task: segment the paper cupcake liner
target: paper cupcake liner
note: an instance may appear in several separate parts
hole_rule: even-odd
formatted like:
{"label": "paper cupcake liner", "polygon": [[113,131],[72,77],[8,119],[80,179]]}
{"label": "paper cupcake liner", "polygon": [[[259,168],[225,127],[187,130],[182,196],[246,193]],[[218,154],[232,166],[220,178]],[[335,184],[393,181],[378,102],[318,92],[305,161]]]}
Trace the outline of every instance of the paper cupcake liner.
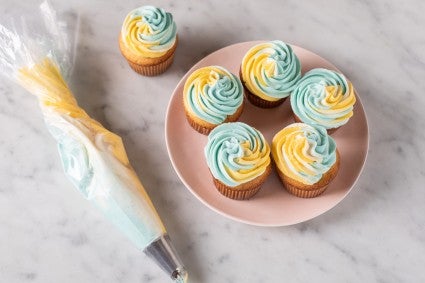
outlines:
{"label": "paper cupcake liner", "polygon": [[252,93],[244,86],[245,93],[245,97],[247,98],[250,103],[258,107],[263,108],[272,108],[277,107],[283,103],[286,99],[286,97],[278,100],[276,101],[268,101],[261,98]]}
{"label": "paper cupcake liner", "polygon": [[322,187],[313,190],[301,189],[293,185],[286,181],[285,180],[284,174],[276,167],[276,172],[277,170],[280,179],[283,184],[283,185],[288,192],[298,197],[305,198],[313,198],[318,196],[324,192],[327,188],[328,184]]}
{"label": "paper cupcake liner", "polygon": [[215,186],[220,193],[225,196],[232,199],[239,200],[244,200],[249,199],[255,195],[261,188],[263,184],[269,176],[271,172],[272,165],[270,163],[266,169],[264,173],[252,180],[246,183],[240,185],[236,187],[230,187],[224,184],[217,179],[213,177],[213,181]]}
{"label": "paper cupcake liner", "polygon": [[298,197],[305,198],[313,198],[318,196],[324,192],[328,187],[329,185],[334,179],[338,173],[339,169],[340,161],[340,155],[338,149],[336,152],[336,161],[334,165],[321,177],[323,178],[313,185],[302,185],[308,188],[302,188],[294,184],[294,182],[297,183],[294,179],[293,182],[289,182],[289,180],[293,180],[284,175],[279,169],[276,164],[275,160],[272,158],[274,166],[283,185],[288,192]]}
{"label": "paper cupcake liner", "polygon": [[219,181],[217,179],[213,178],[214,183],[218,191],[223,195],[229,198],[236,200],[244,200],[248,199],[252,197],[261,189],[261,185],[258,186],[251,189],[245,190],[233,189],[223,184]]}
{"label": "paper cupcake liner", "polygon": [[164,72],[169,68],[173,61],[176,48],[177,48],[178,38],[176,35],[176,41],[172,48],[165,53],[162,57],[156,58],[142,58],[138,55],[133,54],[131,51],[122,40],[121,33],[119,39],[119,47],[122,54],[127,61],[130,67],[136,72],[142,75],[147,76],[155,76],[160,74]]}
{"label": "paper cupcake liner", "polygon": [[186,113],[186,117],[188,122],[193,129],[200,133],[204,135],[208,135],[212,130],[215,126],[211,127],[206,127],[199,124],[194,120]]}
{"label": "paper cupcake liner", "polygon": [[144,76],[155,76],[163,73],[170,67],[173,62],[174,56],[174,51],[169,58],[168,58],[164,61],[158,64],[146,66],[144,65],[140,65],[132,62],[128,60],[127,61],[130,67],[136,72]]}

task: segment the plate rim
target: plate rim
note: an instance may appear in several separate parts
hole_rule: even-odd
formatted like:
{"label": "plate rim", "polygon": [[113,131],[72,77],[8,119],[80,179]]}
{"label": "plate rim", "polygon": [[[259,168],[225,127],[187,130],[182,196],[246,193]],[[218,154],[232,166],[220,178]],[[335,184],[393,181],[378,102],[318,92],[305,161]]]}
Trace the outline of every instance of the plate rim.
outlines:
{"label": "plate rim", "polygon": [[[184,185],[199,201],[212,210],[221,215],[232,220],[253,226],[264,227],[282,227],[294,225],[308,221],[326,213],[336,207],[341,201],[345,199],[352,190],[354,186],[358,181],[363,172],[367,158],[369,153],[370,137],[369,125],[366,111],[360,97],[356,91],[356,97],[361,105],[365,118],[366,140],[366,145],[365,154],[361,164],[360,170],[357,176],[349,188],[342,197],[329,208],[314,214],[307,218],[292,222],[288,224],[270,223],[263,223],[239,218],[218,209],[210,204],[198,195],[195,190],[192,189],[183,177],[175,162],[173,155],[170,150],[169,139],[169,115],[172,103],[175,98],[177,89],[184,81],[197,65],[201,64],[209,56],[224,49],[232,47],[236,45],[251,44],[256,44],[268,41],[266,40],[254,40],[252,41],[247,41],[231,44],[213,51],[196,62],[184,75],[178,82],[171,93],[172,94],[168,102],[165,114],[165,121],[164,130],[167,153],[173,168],[180,180]],[[338,67],[337,67],[330,61],[318,54],[308,49],[291,43],[286,42],[288,45],[310,52],[324,60],[330,64],[338,71],[342,73]]]}

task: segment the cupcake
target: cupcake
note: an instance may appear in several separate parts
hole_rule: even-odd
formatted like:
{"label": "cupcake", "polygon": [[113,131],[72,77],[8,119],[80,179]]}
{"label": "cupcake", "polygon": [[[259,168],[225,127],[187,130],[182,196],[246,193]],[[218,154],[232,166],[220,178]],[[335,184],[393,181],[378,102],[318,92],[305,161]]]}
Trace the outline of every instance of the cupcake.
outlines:
{"label": "cupcake", "polygon": [[213,177],[214,184],[220,193],[229,198],[240,200],[249,199],[257,193],[271,171],[270,147],[260,132],[254,128],[244,123],[238,122],[233,123],[224,123],[217,127],[209,134],[207,144],[205,148],[205,155],[208,167]]}
{"label": "cupcake", "polygon": [[194,129],[203,134],[207,134],[215,127],[225,122],[233,122],[237,120],[241,114],[243,109],[243,88],[239,78],[234,75],[224,68],[219,66],[208,66],[196,70],[188,77],[185,83],[183,93],[183,100],[186,116],[189,123]]}
{"label": "cupcake", "polygon": [[299,82],[290,97],[291,105],[294,115],[295,121],[307,123],[313,125],[319,125],[325,127],[330,135],[337,129],[348,122],[353,115],[353,107],[356,101],[353,86],[342,74],[334,71],[321,68],[316,68],[306,73]]}
{"label": "cupcake", "polygon": [[304,123],[294,123],[284,128],[275,135],[272,141],[272,156],[279,176],[283,184],[287,191],[296,196],[306,198],[310,198],[315,197],[323,193],[337,174],[339,169],[339,154],[337,150],[335,141],[327,134],[326,129],[320,126],[309,125]]}
{"label": "cupcake", "polygon": [[145,76],[154,76],[162,73],[172,64],[177,43],[176,25],[171,14],[166,12],[162,9],[151,6],[143,6],[130,12],[125,19],[121,31],[119,39],[119,44],[121,52],[128,62],[131,68],[138,73]]}
{"label": "cupcake", "polygon": [[290,46],[281,41],[272,41],[256,45],[250,49],[243,58],[240,70],[240,76],[245,89],[245,95],[251,103],[259,107],[266,108],[270,108],[278,106],[283,103],[286,98],[290,95],[301,76],[301,67],[300,62]]}

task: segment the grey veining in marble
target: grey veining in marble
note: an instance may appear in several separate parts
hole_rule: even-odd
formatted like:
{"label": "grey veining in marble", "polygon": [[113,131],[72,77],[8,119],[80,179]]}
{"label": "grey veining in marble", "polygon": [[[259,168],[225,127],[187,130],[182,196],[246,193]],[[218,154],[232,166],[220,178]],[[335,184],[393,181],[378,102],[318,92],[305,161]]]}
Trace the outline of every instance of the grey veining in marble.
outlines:
{"label": "grey veining in marble", "polygon": [[[148,3],[163,7],[173,13],[177,23],[180,41],[174,64],[164,75],[153,78],[144,78],[131,71],[119,52],[117,39],[122,21],[128,11],[146,1],[78,1],[52,1],[59,11],[80,17],[76,63],[71,85],[80,105],[103,124],[123,137],[130,160],[156,205],[182,258],[191,273],[192,282],[212,283],[221,282],[425,282],[425,248],[425,142],[425,52],[424,19],[425,2],[421,1],[228,1],[153,1]],[[365,169],[352,193],[334,209],[308,222],[288,227],[274,228],[260,228],[238,223],[223,217],[205,207],[186,190],[174,172],[167,156],[164,137],[164,120],[167,104],[172,91],[185,72],[202,57],[229,44],[258,39],[280,39],[312,50],[334,63],[351,79],[361,97],[368,115],[371,136],[369,154]],[[149,282],[153,283],[166,282],[163,273],[144,254],[139,251],[96,210],[78,194],[64,177],[54,142],[45,128],[35,99],[21,88],[0,76],[0,282]],[[37,2],[0,0],[0,21],[9,16],[30,16]]]}

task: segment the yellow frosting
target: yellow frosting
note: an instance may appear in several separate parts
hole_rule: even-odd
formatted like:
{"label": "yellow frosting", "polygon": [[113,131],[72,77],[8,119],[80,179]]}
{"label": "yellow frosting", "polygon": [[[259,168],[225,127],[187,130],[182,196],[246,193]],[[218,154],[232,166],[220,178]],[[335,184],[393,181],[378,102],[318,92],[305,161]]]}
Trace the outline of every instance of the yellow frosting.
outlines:
{"label": "yellow frosting", "polygon": [[176,26],[170,13],[166,13],[163,9],[150,6],[143,6],[132,11],[128,14],[124,21],[121,32],[122,40],[126,46],[130,47],[133,53],[139,56],[149,58],[157,58],[165,55],[167,51],[171,49],[176,40]]}
{"label": "yellow frosting", "polygon": [[336,158],[336,146],[334,140],[326,134],[326,129],[320,126],[313,126],[302,123],[294,123],[284,128],[275,135],[272,141],[272,155],[276,165],[281,172],[288,177],[305,184],[313,184],[319,180],[324,173],[328,171],[335,162]]}
{"label": "yellow frosting", "polygon": [[208,166],[213,176],[228,186],[235,187],[239,185],[250,181],[263,174],[267,169],[271,162],[270,155],[270,147],[262,134],[252,127],[244,123],[238,122],[233,123],[225,123],[220,125],[213,130],[208,137],[208,142],[204,150]]}
{"label": "yellow frosting", "polygon": [[353,109],[356,99],[352,83],[346,79],[343,75],[331,70],[323,69],[313,69],[305,74],[305,75],[299,82],[296,88],[291,95],[291,106],[294,113],[302,121],[309,124],[321,125],[327,129],[337,128],[348,122],[349,118],[353,116]]}
{"label": "yellow frosting", "polygon": [[[355,104],[356,100],[354,93],[352,84],[349,81],[348,86],[349,88],[347,92],[348,95],[344,96],[343,88],[340,86],[325,86],[326,97],[322,100],[322,104],[328,106],[328,108],[323,109],[319,112],[329,114],[336,113],[340,113],[341,111],[353,106]],[[350,118],[354,113],[351,111],[340,117],[336,120],[342,120]]]}
{"label": "yellow frosting", "polygon": [[74,96],[69,89],[58,68],[51,60],[46,58],[34,66],[21,68],[18,77],[23,86],[31,92],[37,94],[43,111],[54,111],[55,113],[64,114],[73,118],[94,136],[101,135],[105,143],[109,144],[108,151],[114,155],[119,161],[125,165],[129,165],[129,161],[125,151],[122,145],[120,137],[104,128],[100,123],[90,117],[83,109],[78,106]]}
{"label": "yellow frosting", "polygon": [[[254,65],[255,61],[244,60],[242,66],[242,76],[246,87],[253,93],[265,100],[272,101],[276,101],[280,98],[275,98],[265,95],[262,91],[258,90],[258,87],[254,84],[254,80],[248,78],[251,76],[253,76],[257,78],[261,84],[265,84],[264,78],[262,76],[262,69],[260,64]],[[259,55],[257,59],[258,62],[262,62],[266,61],[264,64],[264,68],[265,68],[268,75],[271,75],[275,67],[275,61],[267,61],[269,55],[266,53],[262,53],[264,54]],[[245,56],[247,58],[251,57],[257,53],[260,49],[270,48],[270,43],[263,43],[265,44],[260,44],[251,49]]]}
{"label": "yellow frosting", "polygon": [[63,78],[56,63],[48,57],[36,64],[18,69],[17,81],[38,98],[47,127],[58,143],[58,147],[64,168],[66,174],[76,187],[86,198],[90,200],[114,223],[141,249],[145,247],[160,236],[165,233],[165,229],[147,194],[130,164],[120,137],[104,128],[100,123],[90,117],[78,104]]}
{"label": "yellow frosting", "polygon": [[137,23],[141,23],[141,16],[132,18],[126,18],[125,23],[127,26],[126,34],[122,34],[123,39],[126,44],[131,47],[133,52],[137,53],[141,56],[150,58],[154,58],[162,56],[167,52],[167,50],[160,52],[155,52],[151,51],[149,47],[157,45],[155,42],[151,43],[141,43],[136,36],[140,33],[148,35],[152,33],[149,27],[146,23],[139,24]]}
{"label": "yellow frosting", "polygon": [[196,70],[188,77],[185,83],[183,93],[183,100],[186,111],[204,121],[211,124],[216,125],[220,124],[225,121],[228,116],[232,115],[239,109],[243,102],[243,88],[239,78],[234,75],[224,68],[219,66],[207,66]]}
{"label": "yellow frosting", "polygon": [[290,46],[281,41],[272,41],[256,45],[247,51],[242,61],[241,68],[241,76],[246,88],[253,94],[264,100],[272,102],[282,99],[290,95],[291,91],[294,89],[297,82],[301,77],[301,69],[299,60],[292,50]]}
{"label": "yellow frosting", "polygon": [[252,167],[248,169],[233,170],[226,168],[227,173],[237,182],[243,183],[256,177],[262,174],[270,163],[270,149],[267,143],[261,150],[260,146],[261,142],[257,137],[256,140],[255,148],[251,151],[249,141],[242,142],[241,145],[244,151],[244,156],[240,158],[236,158],[235,163],[248,166],[254,163],[257,167]]}
{"label": "yellow frosting", "polygon": [[[195,101],[205,112],[207,109],[204,104],[200,101],[201,97],[199,94],[203,94],[205,86],[210,86],[211,87],[215,85],[217,81],[220,77],[220,75],[228,75],[224,69],[214,66],[210,66],[208,67],[200,68],[191,74],[185,83],[183,93],[185,94],[189,93],[189,87],[194,86],[193,92],[199,95],[195,95]],[[190,109],[189,104],[189,95],[184,95],[184,102],[187,109]]]}

